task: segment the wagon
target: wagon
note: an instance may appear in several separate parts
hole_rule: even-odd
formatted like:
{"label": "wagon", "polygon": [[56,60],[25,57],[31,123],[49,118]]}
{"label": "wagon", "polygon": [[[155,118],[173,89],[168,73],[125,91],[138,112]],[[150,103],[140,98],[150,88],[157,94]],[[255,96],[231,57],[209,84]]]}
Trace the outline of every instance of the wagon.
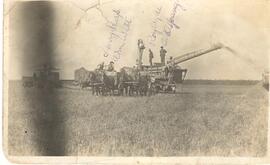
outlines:
{"label": "wagon", "polygon": [[93,75],[93,72],[85,69],[86,68],[82,67],[80,68],[75,70],[74,75],[74,82],[73,84],[80,87],[82,89],[88,87],[92,86],[91,85],[91,79]]}

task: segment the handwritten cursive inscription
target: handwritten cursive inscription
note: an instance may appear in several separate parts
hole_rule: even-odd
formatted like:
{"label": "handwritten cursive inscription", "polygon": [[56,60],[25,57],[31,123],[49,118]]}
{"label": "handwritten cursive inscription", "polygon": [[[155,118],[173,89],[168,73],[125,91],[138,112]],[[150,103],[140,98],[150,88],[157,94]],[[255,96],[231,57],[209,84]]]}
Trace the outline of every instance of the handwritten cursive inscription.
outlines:
{"label": "handwritten cursive inscription", "polygon": [[163,37],[163,42],[162,44],[166,46],[167,44],[168,39],[171,35],[172,29],[174,28],[178,29],[180,28],[175,22],[175,18],[177,13],[177,9],[179,9],[179,8],[183,10],[185,10],[179,2],[178,0],[175,0],[173,6],[173,8],[170,14],[170,17],[166,19],[166,23],[164,27],[163,31],[165,35],[165,37]]}
{"label": "handwritten cursive inscription", "polygon": [[175,18],[179,9],[181,9],[185,11],[187,9],[184,9],[184,8],[179,1],[180,0],[173,0],[173,5],[172,9],[169,14],[169,17],[161,17],[162,7],[158,7],[155,11],[155,15],[154,19],[151,23],[152,31],[150,35],[149,36],[149,44],[154,45],[156,44],[157,38],[160,38],[161,44],[164,46],[166,46],[169,38],[171,35],[173,29],[180,29],[180,26],[175,23]]}
{"label": "handwritten cursive inscription", "polygon": [[114,16],[114,22],[110,22],[107,26],[110,30],[110,33],[109,37],[108,42],[104,50],[104,57],[111,57],[113,61],[116,61],[120,59],[122,52],[123,47],[125,46],[125,42],[129,32],[131,23],[132,23],[131,19],[127,18],[122,15],[121,14],[120,10],[113,10]]}
{"label": "handwritten cursive inscription", "polygon": [[162,33],[162,29],[158,29],[162,23],[163,22],[161,17],[160,15],[162,8],[163,7],[158,7],[155,11],[155,17],[153,21],[152,22],[152,31],[149,37],[149,43],[152,45],[154,45],[155,41],[156,41],[158,36],[161,35],[162,35],[163,31]]}

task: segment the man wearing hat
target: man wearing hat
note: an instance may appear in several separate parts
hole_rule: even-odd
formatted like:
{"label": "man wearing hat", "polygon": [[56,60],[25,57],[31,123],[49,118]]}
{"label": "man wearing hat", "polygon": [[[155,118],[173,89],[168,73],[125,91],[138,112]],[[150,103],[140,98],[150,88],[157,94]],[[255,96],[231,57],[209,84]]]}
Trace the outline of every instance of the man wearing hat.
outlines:
{"label": "man wearing hat", "polygon": [[165,58],[167,51],[162,47],[164,46],[161,46],[160,52],[161,62],[161,63],[164,67],[165,63]]}
{"label": "man wearing hat", "polygon": [[174,74],[175,68],[175,63],[172,56],[171,56],[169,60],[167,65],[168,69],[168,73],[167,76],[168,80],[168,84],[170,84],[174,83],[174,79],[175,75],[174,77],[175,72]]}
{"label": "man wearing hat", "polygon": [[171,56],[168,62],[167,62],[170,67],[174,67],[175,64],[172,56]]}
{"label": "man wearing hat", "polygon": [[138,57],[138,68],[141,69],[142,67],[142,60],[143,52],[145,48],[144,44],[142,39],[139,39],[138,42],[138,47],[139,51],[138,54],[139,52]]}
{"label": "man wearing hat", "polygon": [[104,62],[103,62],[99,64],[97,68],[99,69],[97,70],[103,70],[104,68]]}
{"label": "man wearing hat", "polygon": [[114,62],[112,60],[108,66],[107,71],[114,71]]}
{"label": "man wearing hat", "polygon": [[151,67],[152,65],[152,60],[154,57],[153,53],[151,49],[149,49],[149,62]]}

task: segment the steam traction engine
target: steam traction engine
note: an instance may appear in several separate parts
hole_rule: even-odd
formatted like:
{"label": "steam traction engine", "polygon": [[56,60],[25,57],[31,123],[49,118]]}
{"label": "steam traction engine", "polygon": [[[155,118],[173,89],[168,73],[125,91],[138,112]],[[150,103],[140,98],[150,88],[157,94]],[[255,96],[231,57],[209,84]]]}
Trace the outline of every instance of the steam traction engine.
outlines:
{"label": "steam traction engine", "polygon": [[43,67],[37,69],[33,72],[33,76],[23,76],[22,79],[24,88],[25,87],[29,87],[46,88],[57,88],[61,86],[61,84],[59,70],[58,68],[49,67],[48,65],[44,65]]}

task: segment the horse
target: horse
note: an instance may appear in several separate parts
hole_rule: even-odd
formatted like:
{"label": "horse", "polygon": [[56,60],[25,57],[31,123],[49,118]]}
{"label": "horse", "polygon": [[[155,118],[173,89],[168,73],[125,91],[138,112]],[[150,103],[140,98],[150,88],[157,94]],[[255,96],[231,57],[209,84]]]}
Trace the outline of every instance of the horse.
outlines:
{"label": "horse", "polygon": [[120,69],[119,78],[119,82],[118,89],[121,95],[133,95],[135,91],[136,92],[138,93],[137,90],[137,85],[136,85],[138,82],[138,73],[134,68],[124,67]]}
{"label": "horse", "polygon": [[139,78],[138,83],[139,81],[138,86],[138,93],[142,96],[146,96],[147,94],[148,91],[149,93],[150,83],[151,85],[150,76],[146,73],[139,73]]}
{"label": "horse", "polygon": [[92,72],[91,76],[90,77],[90,85],[92,88],[92,95],[104,95],[104,86],[103,82],[102,77],[103,72],[101,71],[94,70],[96,71]]}
{"label": "horse", "polygon": [[110,95],[114,95],[114,90],[117,89],[119,80],[119,73],[115,72],[114,72],[105,71],[101,73],[101,81],[104,85],[103,91],[104,90],[105,92],[109,92]]}

